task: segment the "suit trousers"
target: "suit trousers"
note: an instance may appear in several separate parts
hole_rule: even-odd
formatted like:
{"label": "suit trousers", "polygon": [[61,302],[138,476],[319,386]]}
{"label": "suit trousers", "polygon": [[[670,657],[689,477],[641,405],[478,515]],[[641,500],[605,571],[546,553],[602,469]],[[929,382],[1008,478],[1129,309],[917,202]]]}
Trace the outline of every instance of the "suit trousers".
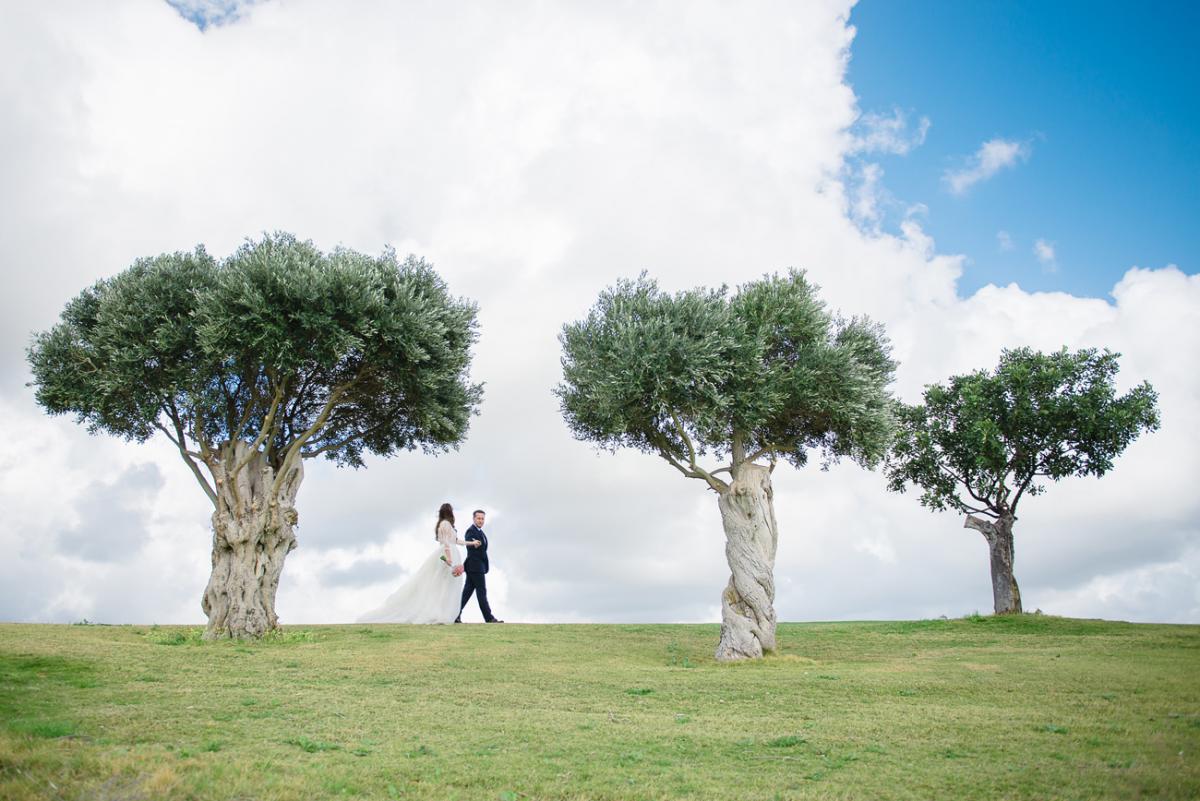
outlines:
{"label": "suit trousers", "polygon": [[461,600],[459,618],[461,618],[461,613],[471,597],[472,593],[476,594],[480,609],[485,621],[493,620],[494,616],[488,602],[485,575],[481,572],[469,572],[464,574],[466,576]]}

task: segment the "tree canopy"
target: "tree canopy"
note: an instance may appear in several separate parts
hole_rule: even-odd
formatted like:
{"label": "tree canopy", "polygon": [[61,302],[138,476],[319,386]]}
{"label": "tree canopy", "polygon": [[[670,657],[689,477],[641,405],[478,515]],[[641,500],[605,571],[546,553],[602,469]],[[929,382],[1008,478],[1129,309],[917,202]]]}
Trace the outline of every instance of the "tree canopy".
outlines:
{"label": "tree canopy", "polygon": [[481,397],[481,386],[467,382],[471,347],[477,337],[475,305],[453,297],[429,264],[411,256],[401,262],[390,249],[375,259],[342,247],[326,254],[288,234],[274,234],[244,245],[224,261],[215,261],[203,248],[140,259],[122,273],[97,283],[68,303],[57,326],[36,336],[28,351],[38,403],[52,414],[72,413],[91,429],[142,442],[159,430],[173,441],[215,504],[215,490],[197,466],[199,462],[235,473],[247,445],[280,475],[301,458],[321,455],[340,464],[360,466],[365,453],[387,456],[401,450],[441,451],[460,443]]}
{"label": "tree canopy", "polygon": [[887,390],[895,369],[882,328],[865,318],[844,319],[829,312],[801,271],[747,283],[731,295],[727,289],[696,289],[667,294],[644,274],[636,280],[624,280],[603,292],[585,319],[565,326],[561,334],[563,381],[556,390],[573,435],[611,449],[626,447],[660,455],[687,476],[705,479],[718,490],[723,483],[710,471],[698,464],[704,454],[730,458],[733,465],[762,457],[781,458],[801,467],[814,449],[830,461],[845,457],[870,465],[885,455],[893,410]]}
{"label": "tree canopy", "polygon": [[888,465],[889,488],[902,493],[910,483],[921,489],[920,503],[935,510],[950,509],[997,518],[1015,514],[1022,497],[1043,493],[1046,479],[1056,481],[1069,476],[1103,475],[1112,468],[1113,460],[1144,430],[1157,430],[1159,423],[1155,391],[1146,381],[1117,398],[1114,384],[1119,354],[1091,349],[1070,353],[1065,349],[1048,355],[1022,348],[1004,351],[995,372],[981,370],[926,387],[923,404],[897,406],[898,431]]}

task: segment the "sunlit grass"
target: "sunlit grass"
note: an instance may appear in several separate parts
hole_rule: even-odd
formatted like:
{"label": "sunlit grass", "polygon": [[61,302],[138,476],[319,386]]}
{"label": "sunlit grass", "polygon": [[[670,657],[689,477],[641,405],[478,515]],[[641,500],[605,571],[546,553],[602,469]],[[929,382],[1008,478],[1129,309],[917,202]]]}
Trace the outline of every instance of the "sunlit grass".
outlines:
{"label": "sunlit grass", "polygon": [[780,654],[759,662],[724,665],[712,661],[717,626],[321,626],[292,628],[262,643],[202,642],[195,627],[0,626],[0,798],[294,799],[347,797],[428,799],[847,798],[1186,798],[1200,796],[1200,627],[1139,625],[1025,616],[885,623],[782,624]]}

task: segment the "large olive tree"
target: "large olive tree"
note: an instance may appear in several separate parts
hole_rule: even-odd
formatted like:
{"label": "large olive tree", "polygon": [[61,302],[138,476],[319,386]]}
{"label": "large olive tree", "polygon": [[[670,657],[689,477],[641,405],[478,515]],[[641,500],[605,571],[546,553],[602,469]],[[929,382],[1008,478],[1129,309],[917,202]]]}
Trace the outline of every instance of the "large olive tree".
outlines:
{"label": "large olive tree", "polygon": [[400,262],[390,250],[376,259],[342,248],[327,254],[285,233],[248,243],[221,263],[201,249],[141,259],[115,277],[96,283],[67,304],[58,325],[36,336],[28,352],[38,402],[51,414],[72,413],[94,433],[105,432],[141,443],[159,432],[173,443],[213,506],[212,572],[201,605],[208,618],[207,636],[255,637],[278,627],[274,598],[286,554],[296,546],[296,498],[306,458],[321,456],[343,465],[361,466],[366,452],[384,456],[417,448],[435,454],[460,443],[481,397],[481,388],[467,381],[471,347],[477,337],[474,304],[452,297],[432,267],[413,257]]}
{"label": "large olive tree", "polygon": [[1114,386],[1118,354],[1087,349],[1073,354],[1064,349],[1050,355],[1024,348],[1004,351],[994,373],[983,370],[926,386],[923,404],[898,406],[898,430],[888,462],[889,489],[903,493],[910,484],[921,490],[920,503],[935,510],[953,510],[966,514],[964,527],[980,531],[989,547],[995,614],[1022,612],[1022,603],[1014,572],[1013,527],[1022,498],[1045,492],[1045,479],[1056,481],[1069,476],[1103,475],[1112,468],[1114,459],[1144,430],[1158,429],[1159,421],[1154,390],[1146,381],[1117,398]]}
{"label": "large olive tree", "polygon": [[735,291],[699,289],[668,295],[644,275],[605,290],[585,319],[565,326],[561,334],[563,379],[557,390],[564,416],[575,436],[610,449],[629,447],[660,456],[683,475],[705,482],[717,495],[724,528],[731,578],[722,596],[722,629],[716,657],[723,660],[759,657],[776,647],[773,572],[778,536],[772,496],[771,474],[778,458],[802,467],[813,449],[822,453],[827,464],[843,456],[870,466],[884,455],[890,433],[892,403],[886,390],[895,369],[881,328],[862,318],[844,320],[829,313],[801,271],[747,283]]}

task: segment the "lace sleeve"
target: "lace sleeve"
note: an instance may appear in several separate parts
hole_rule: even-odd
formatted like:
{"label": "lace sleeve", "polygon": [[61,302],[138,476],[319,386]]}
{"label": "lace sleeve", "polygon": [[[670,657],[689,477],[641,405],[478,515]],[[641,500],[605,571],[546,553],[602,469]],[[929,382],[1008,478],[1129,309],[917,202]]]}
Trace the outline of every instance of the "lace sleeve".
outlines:
{"label": "lace sleeve", "polygon": [[457,539],[455,531],[448,521],[443,520],[439,523],[437,528],[438,540],[442,547],[442,551],[446,561],[451,566],[457,566],[458,562],[456,561],[457,551],[453,546]]}
{"label": "lace sleeve", "polygon": [[437,528],[438,540],[445,544],[450,544],[465,545],[465,541],[459,537],[451,524],[447,521],[440,521]]}

